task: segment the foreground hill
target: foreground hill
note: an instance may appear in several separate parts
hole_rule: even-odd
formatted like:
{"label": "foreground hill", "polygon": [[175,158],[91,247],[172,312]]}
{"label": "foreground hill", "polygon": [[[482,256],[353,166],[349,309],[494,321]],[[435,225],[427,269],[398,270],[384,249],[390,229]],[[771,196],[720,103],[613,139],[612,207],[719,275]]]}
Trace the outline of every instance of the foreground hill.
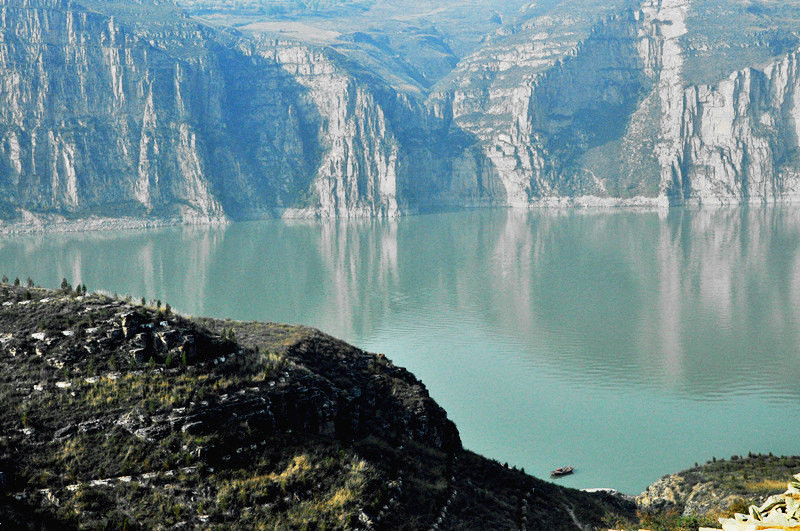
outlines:
{"label": "foreground hill", "polygon": [[607,494],[579,492],[555,486],[462,449],[457,429],[414,376],[379,354],[369,354],[312,329],[273,324],[192,319],[96,294],[80,296],[68,289],[54,291],[4,284],[0,286],[0,403],[7,405],[0,412],[0,523],[7,527],[59,529],[77,527],[147,528],[180,526],[222,528],[574,529],[579,526],[604,527],[634,518],[634,503]]}

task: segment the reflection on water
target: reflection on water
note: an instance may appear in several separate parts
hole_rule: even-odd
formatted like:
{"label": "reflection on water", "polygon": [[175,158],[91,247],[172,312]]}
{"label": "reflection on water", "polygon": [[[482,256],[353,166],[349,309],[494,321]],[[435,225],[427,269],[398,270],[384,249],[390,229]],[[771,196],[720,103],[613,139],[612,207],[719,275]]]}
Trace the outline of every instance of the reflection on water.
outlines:
{"label": "reflection on water", "polygon": [[[97,288],[167,301],[179,310],[193,314],[310,324],[368,349],[382,351],[419,374],[455,419],[468,446],[541,475],[551,467],[575,464],[580,472],[565,482],[575,486],[614,486],[634,493],[661,475],[710,457],[755,451],[797,453],[800,367],[800,210],[790,208],[681,210],[665,212],[527,211],[499,210],[450,213],[391,220],[312,223],[269,221],[208,228],[186,227],[112,233],[67,234],[0,239],[0,272],[57,287],[62,277]],[[730,425],[771,418],[771,430],[730,431]]]}

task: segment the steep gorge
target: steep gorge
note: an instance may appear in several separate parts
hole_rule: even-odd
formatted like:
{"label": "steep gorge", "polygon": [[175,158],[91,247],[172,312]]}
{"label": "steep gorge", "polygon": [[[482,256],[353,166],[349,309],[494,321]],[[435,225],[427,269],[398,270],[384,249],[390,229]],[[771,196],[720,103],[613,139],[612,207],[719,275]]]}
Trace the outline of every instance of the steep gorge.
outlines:
{"label": "steep gorge", "polygon": [[[4,230],[98,218],[123,218],[127,223],[204,222],[265,217],[345,217],[388,216],[440,207],[513,206],[732,204],[798,200],[798,125],[800,110],[796,32],[774,36],[779,13],[770,18],[758,10],[759,29],[743,32],[736,44],[712,34],[708,0],[540,2],[524,7],[517,18],[490,35],[428,92],[383,78],[344,49],[208,26],[185,15],[174,3],[146,1],[1,0],[0,5],[0,102],[0,219]],[[730,0],[728,18],[752,26],[754,14]],[[724,58],[714,62],[714,53],[733,46]]]}

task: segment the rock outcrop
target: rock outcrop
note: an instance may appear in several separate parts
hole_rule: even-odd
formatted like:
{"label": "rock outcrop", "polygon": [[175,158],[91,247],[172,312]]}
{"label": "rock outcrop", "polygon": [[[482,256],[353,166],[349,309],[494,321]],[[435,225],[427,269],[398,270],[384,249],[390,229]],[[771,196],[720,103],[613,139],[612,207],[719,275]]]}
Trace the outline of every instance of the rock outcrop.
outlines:
{"label": "rock outcrop", "polygon": [[780,490],[786,476],[790,477],[800,469],[800,457],[778,457],[770,455],[752,455],[748,457],[732,456],[731,460],[718,460],[661,478],[635,499],[638,507],[643,514],[681,514],[685,516],[727,516],[736,512],[745,513],[750,504],[761,505],[771,495]]}

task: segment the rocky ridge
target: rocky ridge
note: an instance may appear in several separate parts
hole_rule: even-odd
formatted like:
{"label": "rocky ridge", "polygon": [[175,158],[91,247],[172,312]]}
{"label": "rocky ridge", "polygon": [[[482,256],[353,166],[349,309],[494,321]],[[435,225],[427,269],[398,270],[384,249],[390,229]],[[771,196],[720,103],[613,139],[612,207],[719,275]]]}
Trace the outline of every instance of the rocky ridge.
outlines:
{"label": "rocky ridge", "polygon": [[14,404],[0,415],[0,523],[21,528],[106,526],[136,528],[183,525],[207,528],[298,527],[313,525],[336,528],[461,529],[485,524],[497,529],[525,528],[527,522],[552,522],[552,529],[572,529],[576,524],[598,526],[611,515],[622,518],[632,515],[631,503],[605,493],[590,494],[559,488],[463,450],[455,427],[414,376],[379,354],[368,354],[314,330],[283,325],[184,318],[157,304],[148,307],[95,294],[6,285],[0,285],[0,391],[3,403]]}

